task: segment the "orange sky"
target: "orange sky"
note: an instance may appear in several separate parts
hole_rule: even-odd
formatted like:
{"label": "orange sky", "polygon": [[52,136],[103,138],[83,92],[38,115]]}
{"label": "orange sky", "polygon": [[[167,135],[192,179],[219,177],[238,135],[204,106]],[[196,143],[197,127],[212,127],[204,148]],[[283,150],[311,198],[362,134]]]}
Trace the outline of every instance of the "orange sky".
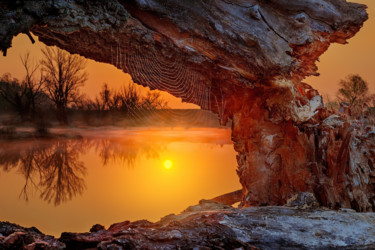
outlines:
{"label": "orange sky", "polygon": [[[375,57],[375,0],[356,0],[352,2],[362,3],[368,5],[368,12],[370,17],[358,34],[353,38],[349,40],[349,44],[344,45],[334,44],[330,47],[326,53],[322,55],[318,64],[318,71],[321,75],[318,77],[309,77],[305,81],[317,89],[324,96],[327,94],[334,98],[338,87],[338,82],[349,74],[358,73],[369,83],[370,91],[375,93],[375,70],[373,61]],[[130,81],[130,76],[124,73],[113,66],[89,60],[87,68],[89,75],[88,83],[81,89],[90,97],[95,97],[104,82],[115,88],[119,88],[121,85]],[[6,72],[10,72],[15,77],[22,78],[24,74],[19,57],[27,51],[30,51],[32,56],[38,59],[42,56],[40,50],[44,45],[38,42],[33,45],[26,36],[21,34],[13,40],[13,48],[9,49],[7,57],[0,56],[0,75]],[[174,97],[164,92],[163,97],[169,101],[169,106],[173,108],[199,108],[192,104],[182,103],[180,99]]]}
{"label": "orange sky", "polygon": [[[130,75],[123,72],[110,64],[99,63],[89,59],[86,70],[88,73],[89,77],[84,87],[82,87],[82,92],[86,93],[88,97],[93,98],[98,94],[102,87],[103,83],[108,83],[112,88],[119,89],[124,84],[132,82]],[[38,38],[34,36],[36,43],[32,45],[27,35],[21,34],[13,39],[12,48],[9,49],[7,53],[7,57],[0,55],[0,75],[9,72],[14,77],[21,79],[24,77],[24,68],[22,68],[20,57],[28,51],[35,60],[40,60],[42,57],[41,49],[46,45],[38,41]],[[192,109],[200,109],[197,105],[186,103],[182,103],[181,98],[177,98],[165,92],[162,92],[162,97],[169,102],[168,106],[172,108]],[[140,87],[140,88],[145,90],[149,88]]]}
{"label": "orange sky", "polygon": [[350,2],[362,3],[367,5],[368,7],[367,11],[369,15],[369,19],[365,23],[362,29],[352,39],[348,40],[348,44],[344,45],[336,44],[332,44],[325,54],[320,57],[320,62],[317,63],[318,69],[320,76],[316,77],[309,77],[304,81],[316,88],[324,97],[327,93],[333,98],[336,94],[339,81],[344,78],[349,74],[360,74],[369,84],[370,91],[373,93],[375,92],[375,40],[375,0],[354,0]]}

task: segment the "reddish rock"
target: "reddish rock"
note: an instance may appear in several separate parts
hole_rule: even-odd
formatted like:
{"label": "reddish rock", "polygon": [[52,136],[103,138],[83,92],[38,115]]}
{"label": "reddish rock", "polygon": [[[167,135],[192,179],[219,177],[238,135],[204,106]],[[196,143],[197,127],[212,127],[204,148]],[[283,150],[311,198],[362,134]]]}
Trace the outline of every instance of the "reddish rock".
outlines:
{"label": "reddish rock", "polygon": [[151,88],[163,90],[218,114],[222,125],[232,119],[232,137],[235,149],[238,153],[238,173],[243,189],[242,205],[281,205],[298,192],[312,192],[322,205],[332,208],[346,207],[362,211],[375,210],[374,191],[374,135],[360,126],[328,117],[329,113],[323,108],[321,99],[317,91],[301,81],[307,76],[317,74],[316,60],[334,42],[343,44],[358,32],[368,17],[364,5],[332,0],[287,1],[283,0],[257,1],[202,1],[178,0],[90,1],[63,1],[51,1],[3,2],[0,12],[0,48],[6,53],[13,36],[21,32],[32,32],[48,45],[56,45],[67,50],[101,62],[111,63],[123,71],[131,74],[134,81]]}
{"label": "reddish rock", "polygon": [[59,241],[53,237],[42,233],[34,227],[26,228],[7,222],[0,222],[0,234],[3,236],[0,236],[0,249],[26,249],[30,250],[39,249],[65,249],[65,244]]}
{"label": "reddish rock", "polygon": [[[374,188],[375,180],[371,176],[375,174],[372,164],[375,159],[373,154],[375,143],[373,135],[373,128],[369,129],[357,124],[350,124],[342,117],[335,115],[329,115],[324,108],[319,107],[316,114],[306,121],[280,119],[291,100],[299,95],[281,94],[275,94],[277,90],[273,90],[275,97],[280,96],[280,98],[264,99],[262,94],[256,94],[249,96],[248,103],[252,102],[249,109],[246,105],[233,117],[233,138],[235,145],[235,149],[239,154],[237,159],[239,164],[238,174],[244,189],[245,197],[243,202],[245,206],[262,205],[282,205],[295,194],[301,192],[307,192],[314,193],[321,205],[333,208],[347,207],[360,211],[373,211],[375,207],[374,198],[375,192]],[[305,103],[311,100],[301,100]],[[258,90],[263,92],[265,88]]]}
{"label": "reddish rock", "polygon": [[91,233],[97,232],[103,230],[105,230],[105,227],[99,224],[96,224],[92,226],[90,230]]}
{"label": "reddish rock", "polygon": [[240,190],[239,190],[229,193],[216,197],[210,200],[223,204],[231,206],[238,202],[241,202],[243,198],[243,193],[242,189]]}

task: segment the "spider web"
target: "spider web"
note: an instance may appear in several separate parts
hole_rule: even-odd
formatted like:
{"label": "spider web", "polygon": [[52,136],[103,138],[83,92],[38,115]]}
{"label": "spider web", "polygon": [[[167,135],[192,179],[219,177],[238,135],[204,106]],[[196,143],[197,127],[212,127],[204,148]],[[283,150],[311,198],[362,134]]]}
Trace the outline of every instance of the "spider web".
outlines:
{"label": "spider web", "polygon": [[[203,110],[212,110],[212,101],[216,105],[220,118],[224,114],[226,104],[224,100],[222,90],[219,97],[212,95],[211,86],[203,83],[199,81],[199,76],[184,57],[169,57],[171,58],[157,56],[156,49],[154,46],[142,46],[138,44],[118,44],[114,49],[111,45],[111,63],[123,71],[129,74],[140,83],[154,89],[165,91],[177,97],[182,98],[185,102],[197,104]],[[169,121],[175,122],[186,120],[194,123],[198,122],[204,124],[213,118],[208,115],[210,112],[197,112],[197,110],[190,110],[184,114],[172,109],[167,109],[167,116]],[[150,114],[150,110],[146,111],[139,106],[129,110],[133,118],[140,119]],[[158,120],[167,119],[160,112],[152,111]],[[147,125],[154,125],[152,124],[144,124]],[[152,123],[152,121],[147,122]]]}

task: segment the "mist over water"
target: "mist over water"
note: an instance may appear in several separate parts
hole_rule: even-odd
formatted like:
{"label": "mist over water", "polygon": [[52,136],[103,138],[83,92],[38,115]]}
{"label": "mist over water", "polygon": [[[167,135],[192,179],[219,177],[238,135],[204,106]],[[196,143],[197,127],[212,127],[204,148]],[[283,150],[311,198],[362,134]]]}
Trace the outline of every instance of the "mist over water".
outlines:
{"label": "mist over water", "polygon": [[[126,57],[124,49],[127,45],[119,45],[111,53],[118,67],[125,69],[154,89],[163,89],[189,102],[197,104],[205,110],[197,109],[196,105],[186,105],[168,94],[136,86],[129,74],[125,83],[120,85],[107,75],[101,87],[92,85],[96,80],[90,79],[90,91],[80,91],[86,78],[82,58],[75,57],[80,63],[74,64],[82,74],[78,74],[81,84],[75,83],[74,91],[66,94],[65,106],[59,104],[60,99],[50,94],[63,80],[51,85],[55,71],[47,71],[54,66],[43,59],[49,58],[75,58],[67,52],[46,47],[42,51],[44,56],[35,60],[27,54],[23,57],[27,76],[17,74],[17,79],[8,74],[1,78],[4,94],[0,100],[0,221],[9,221],[28,227],[34,226],[45,233],[58,236],[63,232],[86,232],[93,225],[98,223],[107,227],[112,223],[128,220],[146,219],[154,222],[171,213],[179,213],[189,206],[197,203],[201,199],[207,199],[240,189],[236,170],[236,155],[231,141],[230,122],[223,127],[219,126],[219,116],[206,110],[212,110],[211,105],[217,106],[220,118],[225,112],[226,104],[220,89],[220,96],[212,96],[210,87],[203,84],[197,84],[199,80],[193,70],[188,67],[172,67],[178,62],[154,60],[150,62],[152,67],[144,67],[143,52],[155,57],[157,51],[147,51],[138,47],[133,57]],[[30,75],[28,69],[43,74]],[[24,78],[29,80],[30,89],[25,83]],[[179,107],[188,107],[194,109],[175,109]],[[25,89],[33,95],[24,95]],[[97,93],[85,94],[95,89]],[[166,73],[165,68],[173,71]]]}
{"label": "mist over water", "polygon": [[[100,223],[107,226],[118,221],[144,219],[155,221],[168,214],[180,212],[190,205],[195,204],[202,198],[211,198],[241,188],[236,173],[235,153],[231,142],[229,129],[209,128],[136,128],[130,129],[110,128],[73,129],[53,128],[51,134],[76,134],[81,136],[73,139],[36,139],[4,141],[0,142],[0,196],[2,200],[0,208],[0,220],[13,222],[27,226],[35,226],[44,232],[58,236],[64,231],[87,231],[93,224]],[[169,168],[164,167],[167,160]]]}

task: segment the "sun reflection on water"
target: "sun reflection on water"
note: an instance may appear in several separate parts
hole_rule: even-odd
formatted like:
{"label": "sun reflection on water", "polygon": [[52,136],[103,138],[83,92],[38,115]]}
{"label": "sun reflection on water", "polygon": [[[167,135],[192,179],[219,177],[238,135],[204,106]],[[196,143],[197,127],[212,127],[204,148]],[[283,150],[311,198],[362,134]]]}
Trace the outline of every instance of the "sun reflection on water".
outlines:
{"label": "sun reflection on water", "polygon": [[165,160],[164,163],[164,168],[169,169],[171,168],[173,164],[171,160]]}
{"label": "sun reflection on water", "polygon": [[[89,131],[82,132],[84,139],[7,142],[0,143],[0,196],[2,200],[0,208],[0,220],[7,220],[26,226],[35,226],[45,232],[58,236],[64,231],[87,231],[95,222],[107,226],[116,221],[145,219],[156,221],[166,214],[179,212],[203,198],[210,198],[241,188],[235,170],[235,152],[231,143],[230,130],[212,129],[168,130],[157,131],[139,130],[94,131],[96,137],[90,137]],[[94,207],[99,209],[89,209]]]}

